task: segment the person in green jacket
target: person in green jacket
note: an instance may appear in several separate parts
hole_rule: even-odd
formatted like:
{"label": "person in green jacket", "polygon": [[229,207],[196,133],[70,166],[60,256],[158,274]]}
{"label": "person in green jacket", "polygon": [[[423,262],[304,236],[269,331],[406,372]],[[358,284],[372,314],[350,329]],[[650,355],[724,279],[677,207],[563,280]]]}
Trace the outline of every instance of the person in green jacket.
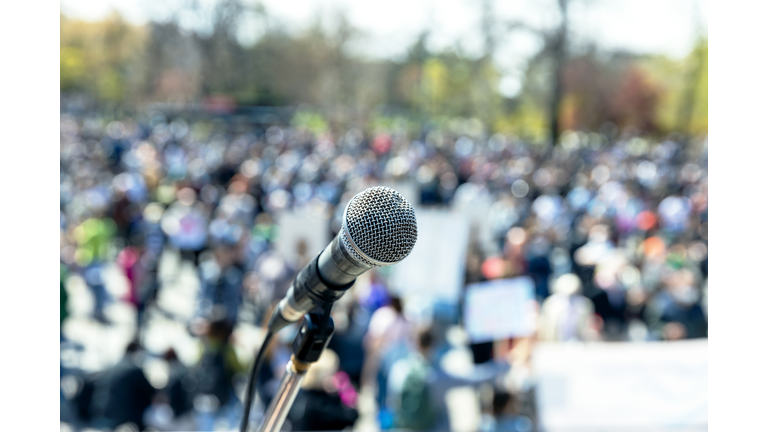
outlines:
{"label": "person in green jacket", "polygon": [[113,220],[107,217],[92,217],[82,222],[73,232],[74,237],[77,243],[77,249],[75,255],[75,260],[77,264],[83,271],[86,283],[93,293],[95,300],[94,318],[102,322],[106,321],[104,314],[104,308],[109,298],[102,277],[102,267],[108,256],[108,247],[116,233],[117,228]]}

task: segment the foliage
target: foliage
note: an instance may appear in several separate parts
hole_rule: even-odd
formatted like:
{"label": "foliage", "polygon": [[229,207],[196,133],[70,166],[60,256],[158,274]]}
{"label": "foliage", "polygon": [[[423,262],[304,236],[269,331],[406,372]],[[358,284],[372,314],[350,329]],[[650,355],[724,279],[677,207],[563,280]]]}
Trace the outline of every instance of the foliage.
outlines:
{"label": "foliage", "polygon": [[[707,133],[707,43],[704,39],[686,59],[679,61],[660,56],[641,56],[617,53],[610,55],[588,51],[565,58],[563,63],[555,62],[546,44],[540,53],[530,59],[520,95],[508,100],[498,90],[502,72],[492,59],[493,41],[488,42],[484,54],[476,59],[454,49],[437,52],[428,49],[429,32],[418,36],[402,60],[372,60],[350,52],[360,33],[340,13],[328,22],[319,20],[303,31],[288,34],[262,9],[253,10],[240,0],[219,0],[210,12],[199,9],[199,2],[189,2],[179,16],[191,13],[208,24],[195,31],[183,28],[180,19],[137,26],[129,25],[116,12],[100,22],[86,22],[61,16],[60,80],[61,91],[77,91],[92,95],[96,100],[108,103],[154,101],[183,103],[201,101],[208,96],[225,95],[244,105],[289,106],[309,105],[294,121],[313,130],[331,130],[348,123],[377,128],[396,119],[406,119],[408,129],[426,121],[437,125],[456,118],[477,119],[485,125],[485,133],[505,132],[538,141],[547,140],[553,75],[560,67],[563,92],[558,111],[560,129],[597,130],[607,120],[622,128],[632,126],[646,132],[663,134],[676,130],[693,133]],[[258,18],[248,31],[261,35],[246,46],[240,42],[244,14],[255,12]]]}
{"label": "foliage", "polygon": [[[668,131],[676,130],[696,134],[706,134],[708,121],[708,44],[706,39],[700,41],[688,56],[682,60],[673,60],[663,56],[651,56],[638,60],[638,65],[653,80],[659,83],[663,90],[656,113],[656,119],[662,129]],[[690,113],[687,113],[687,107],[690,103]]]}
{"label": "foliage", "polygon": [[105,102],[119,102],[128,96],[129,90],[133,88],[138,57],[143,49],[146,35],[143,27],[132,26],[124,21],[119,14],[114,12],[103,21],[91,22],[70,19],[63,15],[60,16],[60,87],[62,91],[81,91],[86,92]]}

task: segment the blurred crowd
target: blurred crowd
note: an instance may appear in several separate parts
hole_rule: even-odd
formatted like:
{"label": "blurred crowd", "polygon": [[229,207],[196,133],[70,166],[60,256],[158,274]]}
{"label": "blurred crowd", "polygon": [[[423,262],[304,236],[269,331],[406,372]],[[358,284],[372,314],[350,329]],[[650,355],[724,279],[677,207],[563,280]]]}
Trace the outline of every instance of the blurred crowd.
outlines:
{"label": "blurred crowd", "polygon": [[[130,430],[208,430],[237,428],[242,408],[242,390],[250,359],[235,354],[233,332],[242,325],[260,329],[298,271],[317,253],[298,243],[298,258],[287,258],[275,251],[280,211],[298,211],[329,218],[328,236],[338,233],[344,206],[355,193],[382,182],[406,183],[417,192],[414,206],[452,209],[487,208],[484,221],[474,226],[466,259],[465,283],[524,276],[532,278],[539,310],[536,336],[469,346],[461,334],[460,307],[445,315],[436,309],[429,319],[416,319],[405,313],[407,301],[388,290],[386,272],[369,271],[333,310],[337,331],[321,360],[312,368],[286,424],[293,430],[341,430],[360,422],[361,396],[370,388],[377,428],[448,430],[450,418],[444,395],[452,388],[470,385],[478,389],[482,430],[531,431],[536,420],[529,359],[535,341],[649,341],[707,337],[707,140],[676,136],[654,139],[608,123],[595,133],[567,132],[555,147],[537,146],[511,135],[487,135],[473,127],[425,125],[416,133],[394,125],[365,132],[355,128],[321,133],[298,125],[260,124],[196,115],[168,115],[155,110],[110,117],[98,112],[65,112],[61,116],[61,341],[66,344],[71,278],[81,277],[94,300],[90,319],[99,326],[111,326],[108,305],[121,301],[137,314],[135,336],[120,362],[102,371],[78,371],[62,366],[62,377],[79,376],[74,391],[62,384],[62,420],[73,427]],[[164,255],[178,254],[182,268],[192,268],[200,284],[191,317],[174,317],[156,301],[164,286],[159,276]],[[180,321],[200,344],[200,357],[193,363],[180,361],[173,347],[158,353],[145,347],[143,333],[152,313],[164,313]],[[290,353],[290,335],[275,340],[259,377],[257,412],[269,404]],[[112,264],[120,269],[129,287],[124,298],[114,298],[105,285],[105,269]],[[446,366],[446,354],[462,343],[473,354],[472,366],[460,373]],[[167,363],[168,380],[160,387],[146,378],[141,365],[150,358]]]}

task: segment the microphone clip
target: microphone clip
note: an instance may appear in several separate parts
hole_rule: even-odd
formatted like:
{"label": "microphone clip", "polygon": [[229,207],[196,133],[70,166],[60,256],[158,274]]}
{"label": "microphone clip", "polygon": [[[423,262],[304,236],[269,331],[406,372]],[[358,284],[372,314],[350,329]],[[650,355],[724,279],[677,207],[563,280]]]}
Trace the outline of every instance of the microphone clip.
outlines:
{"label": "microphone clip", "polygon": [[333,319],[330,316],[330,307],[321,313],[315,312],[306,313],[300,328],[292,344],[292,351],[297,361],[307,364],[316,362],[322,353],[326,348],[335,331]]}

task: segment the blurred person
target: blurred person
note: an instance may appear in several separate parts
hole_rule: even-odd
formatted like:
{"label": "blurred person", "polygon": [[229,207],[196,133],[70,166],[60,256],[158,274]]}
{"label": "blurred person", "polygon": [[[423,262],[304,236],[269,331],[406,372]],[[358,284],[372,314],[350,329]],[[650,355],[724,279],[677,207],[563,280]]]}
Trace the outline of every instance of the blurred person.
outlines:
{"label": "blurred person", "polygon": [[505,259],[512,265],[512,275],[515,276],[526,274],[529,262],[526,258],[526,250],[528,247],[529,237],[527,231],[522,227],[513,227],[505,234],[503,251]]}
{"label": "blurred person", "polygon": [[119,188],[116,188],[110,215],[115,222],[118,237],[129,238],[136,219],[138,218],[139,212],[138,206],[130,199],[127,193]]}
{"label": "blurred person", "polygon": [[[157,431],[166,431],[168,432],[185,430],[196,430],[194,422],[190,416],[179,418],[175,418],[173,409],[169,405],[168,396],[165,392],[160,392],[155,395],[152,403],[145,412],[143,419],[147,426],[146,430]],[[123,429],[115,429],[119,431]]]}
{"label": "blurred person", "polygon": [[[372,270],[358,277],[358,281],[355,285],[355,289],[360,307],[368,314],[368,318],[378,309],[389,304],[390,298],[386,286],[382,277],[376,270]],[[368,277],[368,284],[361,283]]]}
{"label": "blurred person", "polygon": [[166,386],[155,395],[152,405],[144,414],[145,423],[152,428],[163,431],[192,430],[195,426],[192,414],[192,394],[187,389],[194,383],[194,379],[190,374],[190,370],[178,360],[176,352],[170,347],[163,356],[168,365],[168,381]]}
{"label": "blurred person", "polygon": [[101,372],[82,373],[78,375],[82,381],[75,394],[72,398],[72,404],[74,409],[75,419],[75,423],[79,425],[90,425],[94,418],[94,414],[101,414],[91,409],[91,404],[96,386],[96,383],[106,371],[99,371]]}
{"label": "blurred person", "polygon": [[270,214],[265,212],[261,212],[256,217],[254,221],[253,233],[254,235],[267,241],[272,241],[276,238],[278,229],[277,224],[275,224]]}
{"label": "blurred person", "polygon": [[160,260],[166,241],[166,237],[162,230],[161,222],[164,211],[162,204],[154,202],[146,205],[143,211],[142,218],[138,221],[136,230],[138,234],[137,238],[143,239],[142,252],[139,262],[140,277],[136,286],[137,296],[137,308],[139,331],[143,327],[146,308],[150,303],[154,301],[160,288],[159,271]]}
{"label": "blurred person", "polygon": [[60,330],[62,341],[63,339],[63,322],[67,319],[69,312],[68,308],[69,304],[69,298],[67,290],[65,286],[69,275],[69,270],[65,264],[60,263]]}
{"label": "blurred person", "polygon": [[591,226],[587,243],[574,251],[574,272],[581,279],[583,294],[592,301],[595,314],[599,316],[603,322],[602,336],[612,340],[617,340],[624,337],[627,324],[625,309],[624,293],[615,285],[615,281],[607,284],[603,283],[603,276],[608,273],[599,273],[600,266],[620,255],[611,236],[612,232],[611,227],[602,223],[598,223]]}
{"label": "blurred person", "polygon": [[534,282],[536,295],[538,299],[546,299],[550,293],[548,289],[548,281],[552,271],[552,267],[549,258],[552,248],[551,244],[543,235],[537,235],[529,243],[527,249],[527,270]]}
{"label": "blurred person", "polygon": [[392,367],[387,379],[387,404],[394,413],[394,427],[415,430],[427,430],[442,431],[451,430],[447,407],[446,395],[449,390],[456,387],[469,386],[477,387],[482,384],[489,383],[510,370],[509,363],[487,363],[473,366],[469,372],[460,375],[446,371],[441,366],[433,351],[433,329],[428,327],[419,330],[416,334],[416,349],[405,358],[398,360]]}
{"label": "blurred person", "polygon": [[664,288],[655,294],[648,302],[644,315],[652,336],[656,339],[674,340],[688,338],[697,338],[708,337],[708,324],[702,307],[700,303],[701,295],[697,287],[694,274],[689,269],[682,269],[674,272],[664,279]]}
{"label": "blurred person", "polygon": [[104,309],[109,299],[109,295],[106,289],[102,275],[103,267],[108,257],[110,243],[117,230],[113,220],[107,217],[101,217],[94,215],[81,223],[73,232],[73,236],[78,245],[75,255],[76,264],[83,270],[85,281],[95,298],[94,318],[102,322],[107,322],[104,313]]}
{"label": "blurred person", "polygon": [[156,391],[147,379],[141,367],[142,357],[141,347],[138,342],[132,341],[126,348],[125,355],[118,364],[102,374],[94,383],[93,394],[90,400],[90,413],[93,418],[92,425],[97,428],[113,429],[120,425],[127,423],[133,423],[140,430],[144,430],[145,426],[143,416],[146,409],[150,406]]}
{"label": "blurred person", "polygon": [[277,236],[277,226],[273,221],[269,213],[264,212],[260,212],[252,222],[253,224],[251,229],[250,236],[246,236],[246,247],[244,251],[244,264],[247,269],[254,269],[257,261],[263,253],[269,250],[270,245]]}
{"label": "blurred person", "polygon": [[335,323],[335,332],[327,347],[338,354],[340,358],[340,369],[344,371],[352,383],[359,388],[362,371],[365,359],[365,353],[363,342],[367,326],[363,325],[359,316],[363,313],[356,300],[351,297],[347,300],[339,300],[333,309],[332,315]]}
{"label": "blurred person", "polygon": [[314,257],[309,254],[308,247],[306,239],[301,238],[296,244],[295,248],[296,254],[295,261],[293,264],[293,268],[301,269],[305,267]]}
{"label": "blurred person", "polygon": [[464,279],[465,284],[474,283],[484,281],[483,268],[483,263],[485,262],[484,255],[478,241],[470,241],[467,252],[465,268],[465,275]]}
{"label": "blurred person", "polygon": [[195,315],[200,318],[210,320],[213,315],[214,310],[218,310],[229,323],[234,326],[237,321],[238,311],[243,300],[243,288],[244,270],[237,261],[237,238],[225,238],[216,241],[213,247],[213,259],[205,261],[199,265],[199,271],[201,284],[198,296],[197,309]]}
{"label": "blurred person", "polygon": [[[515,402],[513,405],[515,414],[527,417],[529,419],[535,419],[538,417],[535,393],[535,379],[533,373],[531,362],[531,358],[536,336],[534,335],[529,337],[515,338],[511,340],[512,344],[511,349],[503,357],[507,359],[511,366],[510,372],[505,375],[503,382],[502,393],[506,392],[514,396]],[[597,335],[597,328],[593,334]]]}
{"label": "blurred person", "polygon": [[244,273],[243,280],[242,303],[238,316],[241,321],[253,323],[257,323],[262,322],[267,311],[271,305],[265,298],[264,294],[261,289],[261,285],[258,275],[252,271]]}
{"label": "blurred person", "polygon": [[175,351],[173,348],[169,348],[162,357],[167,362],[169,371],[168,375],[169,379],[165,390],[168,396],[168,403],[173,412],[175,418],[179,418],[190,412],[192,408],[192,400],[190,393],[187,389],[190,381],[190,369],[179,360]]}
{"label": "blurred person", "polygon": [[606,324],[606,336],[615,340],[624,339],[627,328],[629,314],[628,309],[626,288],[621,281],[621,272],[627,268],[627,260],[623,251],[616,249],[604,255],[595,268],[594,273],[594,286],[603,292],[592,298],[597,306],[602,306],[600,313]]}
{"label": "blurred person", "polygon": [[574,274],[570,273],[558,277],[551,286],[551,295],[545,299],[541,307],[538,326],[538,338],[542,341],[584,341],[597,339],[593,325],[594,306],[588,298],[582,295],[582,281]]}
{"label": "blurred person", "polygon": [[688,227],[690,216],[692,209],[690,199],[674,195],[672,195],[663,199],[658,206],[658,211],[662,228],[677,234],[685,231]]}
{"label": "blurred person", "polygon": [[260,297],[268,304],[281,299],[287,292],[294,277],[297,273],[299,269],[292,268],[281,255],[270,249],[261,254],[254,264],[254,270],[258,276],[259,280],[259,285]]}
{"label": "blurred person", "polygon": [[343,404],[340,393],[342,389],[338,388],[339,364],[339,357],[332,349],[326,349],[317,361],[310,366],[301,388],[288,415],[293,430],[302,431],[320,431],[341,430],[353,426],[358,417],[357,409]]}
{"label": "blurred person", "polygon": [[409,336],[412,330],[412,323],[403,315],[403,305],[399,297],[391,297],[389,305],[379,308],[372,314],[367,331],[363,339],[366,354],[362,374],[362,385],[376,389],[376,398],[382,418],[386,419],[391,413],[387,413],[385,403],[387,392],[387,378],[392,365],[398,360],[407,356],[409,349],[407,345]]}
{"label": "blurred person", "polygon": [[248,183],[244,176],[237,174],[232,179],[227,191],[228,193],[222,198],[218,204],[218,208],[222,210],[230,221],[235,223],[248,224],[252,222],[255,216],[256,206],[256,199],[248,193]]}
{"label": "blurred person", "polygon": [[246,367],[240,363],[232,346],[230,340],[233,328],[231,323],[222,317],[215,317],[208,326],[203,337],[203,352],[199,362],[193,371],[193,383],[188,386],[193,392],[194,417],[199,430],[212,430],[214,423],[218,420],[222,420],[228,423],[230,427],[234,427],[237,420],[236,413],[242,406],[236,395],[233,381],[236,375],[245,373]]}
{"label": "blurred person", "polygon": [[195,265],[199,263],[199,257],[206,245],[208,221],[203,204],[198,201],[195,190],[186,186],[177,191],[177,200],[168,207],[163,216],[161,224],[163,231],[168,237],[169,243],[180,251],[182,258],[191,262]]}
{"label": "blurred person", "polygon": [[643,285],[654,291],[662,285],[662,280],[668,269],[665,263],[667,258],[668,251],[665,241],[656,234],[645,239],[641,245],[641,278]]}
{"label": "blurred person", "polygon": [[488,257],[483,263],[481,267],[481,272],[485,280],[492,280],[512,277],[514,270],[513,264],[509,261],[500,257]]}
{"label": "blurred person", "polygon": [[485,416],[479,429],[483,432],[533,432],[533,422],[527,417],[519,414],[516,397],[511,393],[505,391],[495,390],[493,394],[491,406],[491,416]]}
{"label": "blurred person", "polygon": [[116,262],[123,272],[128,282],[128,291],[126,300],[131,304],[138,309],[139,307],[141,293],[139,292],[142,268],[140,261],[142,253],[140,247],[141,239],[134,235],[131,239],[131,244],[119,252],[116,258]]}
{"label": "blurred person", "polygon": [[[223,160],[211,174],[212,177],[217,184],[226,185],[230,183],[237,174],[237,169],[240,162],[242,162],[242,155],[239,155],[235,148],[229,146],[229,151],[225,151]],[[218,152],[221,156],[221,151]]]}
{"label": "blurred person", "polygon": [[588,271],[584,274],[590,274],[589,279],[593,278],[591,274],[595,266],[612,251],[616,248],[610,237],[610,227],[604,224],[594,224],[589,229],[589,234],[587,242],[582,246],[574,251],[574,262]]}

